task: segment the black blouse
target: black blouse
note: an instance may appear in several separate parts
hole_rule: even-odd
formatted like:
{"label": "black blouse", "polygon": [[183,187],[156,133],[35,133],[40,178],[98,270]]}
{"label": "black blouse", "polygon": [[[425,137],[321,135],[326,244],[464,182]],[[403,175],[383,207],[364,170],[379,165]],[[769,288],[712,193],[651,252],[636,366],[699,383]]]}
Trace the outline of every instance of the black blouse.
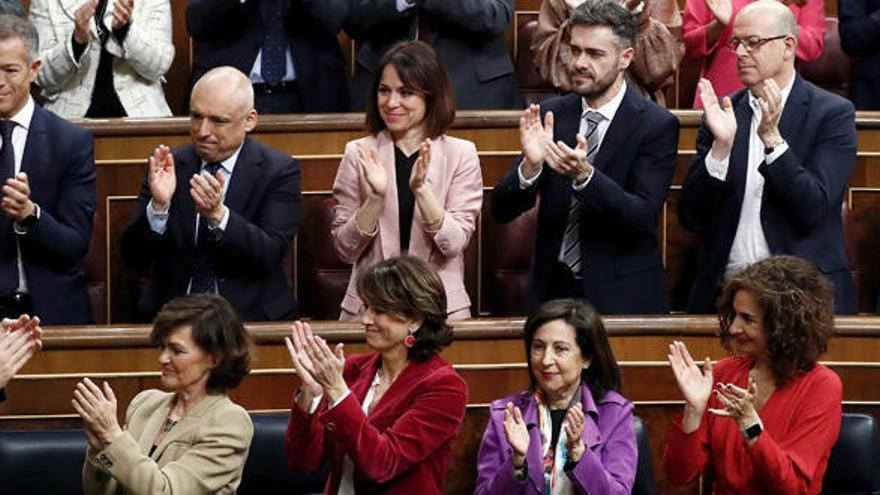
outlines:
{"label": "black blouse", "polygon": [[399,220],[400,245],[401,253],[406,253],[409,248],[415,204],[415,197],[409,185],[409,181],[414,164],[418,157],[419,150],[407,157],[402,150],[395,146],[395,164]]}

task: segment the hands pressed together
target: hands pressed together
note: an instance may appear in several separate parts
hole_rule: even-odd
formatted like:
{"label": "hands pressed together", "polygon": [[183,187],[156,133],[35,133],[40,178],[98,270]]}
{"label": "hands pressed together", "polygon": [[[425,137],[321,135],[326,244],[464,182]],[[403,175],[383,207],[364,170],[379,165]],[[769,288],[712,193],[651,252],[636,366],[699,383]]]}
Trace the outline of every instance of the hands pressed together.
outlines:
{"label": "hands pressed together", "polygon": [[[77,9],[74,14],[74,40],[81,45],[88,44],[90,37],[90,24],[95,15],[100,0],[88,0]],[[131,22],[134,0],[116,0],[113,7],[111,27],[115,30],[121,29]]]}
{"label": "hands pressed together", "polygon": [[292,324],[291,336],[284,339],[286,343],[294,368],[302,383],[301,389],[297,399],[297,405],[303,410],[308,412],[313,399],[326,394],[329,403],[334,403],[349,390],[343,376],[345,360],[342,343],[337,344],[334,350],[331,350],[324,339],[313,334],[308,323],[297,321]]}
{"label": "hands pressed together", "polygon": [[36,206],[30,199],[31,192],[26,172],[19,172],[15,176],[7,179],[2,189],[2,200],[0,200],[0,207],[5,215],[17,222],[21,222],[26,218],[34,213]]}
{"label": "hands pressed together", "polygon": [[525,178],[530,179],[538,174],[543,163],[558,173],[572,179],[575,184],[580,184],[592,174],[592,166],[587,159],[587,153],[588,145],[586,139],[580,134],[576,135],[577,145],[573,149],[561,141],[553,142],[554,128],[554,117],[552,112],[547,112],[542,123],[540,116],[540,107],[533,103],[524,112],[519,124],[521,146],[524,156],[522,171]]}
{"label": "hands pressed together", "polygon": [[84,378],[76,387],[73,400],[71,402],[74,409],[82,419],[90,449],[90,454],[94,454],[101,450],[123,432],[119,424],[117,414],[117,399],[110,385],[105,380],[101,388],[88,378]]}
{"label": "hands pressed together", "polygon": [[7,383],[42,346],[41,338],[42,332],[39,318],[23,315],[16,319],[4,318],[0,324],[0,388],[4,387]]}
{"label": "hands pressed together", "polygon": [[[521,410],[512,403],[508,402],[505,411],[503,424],[506,438],[511,449],[511,456],[514,467],[521,467],[525,460],[530,443],[529,431],[523,418]],[[562,427],[566,435],[566,449],[568,453],[568,459],[572,462],[578,462],[586,449],[582,439],[584,429],[585,417],[580,403],[571,406],[568,411]]]}

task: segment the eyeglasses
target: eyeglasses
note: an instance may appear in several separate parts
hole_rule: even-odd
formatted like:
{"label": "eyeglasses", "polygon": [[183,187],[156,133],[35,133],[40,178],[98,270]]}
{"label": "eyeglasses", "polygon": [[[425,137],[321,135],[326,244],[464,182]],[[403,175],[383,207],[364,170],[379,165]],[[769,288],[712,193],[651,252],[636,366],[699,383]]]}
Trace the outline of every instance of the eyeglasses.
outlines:
{"label": "eyeglasses", "polygon": [[755,51],[768,42],[785,38],[790,36],[786,34],[776,36],[767,38],[763,38],[756,36],[750,36],[746,39],[732,38],[726,45],[731,51],[735,52],[740,45],[744,46],[747,52]]}

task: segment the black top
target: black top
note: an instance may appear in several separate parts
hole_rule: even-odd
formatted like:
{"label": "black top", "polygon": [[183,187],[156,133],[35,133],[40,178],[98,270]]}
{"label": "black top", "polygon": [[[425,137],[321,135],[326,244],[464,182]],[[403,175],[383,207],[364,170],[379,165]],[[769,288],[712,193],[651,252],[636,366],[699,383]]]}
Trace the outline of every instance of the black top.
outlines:
{"label": "black top", "polygon": [[415,204],[415,198],[409,184],[410,175],[415,162],[418,157],[418,150],[408,157],[399,148],[395,146],[395,162],[397,193],[399,216],[400,248],[402,253],[407,252],[410,244],[410,240]]}
{"label": "black top", "polygon": [[552,427],[551,429],[552,433],[551,440],[551,448],[555,449],[559,438],[562,425],[567,413],[567,409],[561,409],[559,410],[550,410],[551,422]]}

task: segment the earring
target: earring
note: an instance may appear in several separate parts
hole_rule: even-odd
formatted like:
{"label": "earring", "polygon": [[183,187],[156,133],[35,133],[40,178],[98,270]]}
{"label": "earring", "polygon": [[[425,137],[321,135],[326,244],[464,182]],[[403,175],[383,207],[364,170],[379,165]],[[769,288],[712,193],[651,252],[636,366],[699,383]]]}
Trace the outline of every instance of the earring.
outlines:
{"label": "earring", "polygon": [[414,328],[410,328],[408,335],[406,336],[404,340],[404,345],[408,348],[412,348],[416,341],[413,333],[419,328],[417,327]]}

